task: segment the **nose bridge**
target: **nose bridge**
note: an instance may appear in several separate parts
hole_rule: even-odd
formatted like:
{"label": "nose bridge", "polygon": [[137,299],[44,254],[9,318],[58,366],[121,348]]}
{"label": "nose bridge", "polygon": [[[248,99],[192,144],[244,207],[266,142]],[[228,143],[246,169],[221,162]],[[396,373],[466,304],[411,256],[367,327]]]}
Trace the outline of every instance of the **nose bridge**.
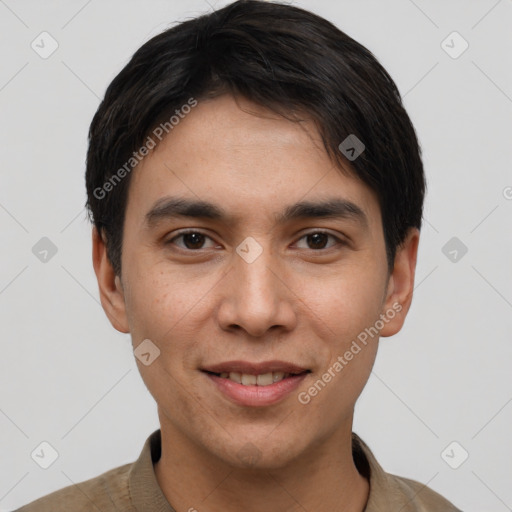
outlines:
{"label": "nose bridge", "polygon": [[237,256],[234,263],[235,279],[243,293],[250,294],[251,299],[255,300],[266,299],[267,301],[272,299],[272,295],[271,291],[274,287],[276,277],[273,269],[276,265],[269,241],[263,241],[262,237],[258,240],[252,237],[248,237],[238,245],[236,249]]}
{"label": "nose bridge", "polygon": [[288,330],[294,322],[293,308],[288,300],[286,289],[278,276],[280,264],[270,246],[270,242],[262,237],[258,240],[252,237],[248,237],[236,247],[236,254],[234,254],[233,265],[228,275],[229,282],[223,292],[223,304],[219,311],[219,320],[225,328],[239,326],[253,336],[261,336],[269,329],[274,326],[285,326]]}

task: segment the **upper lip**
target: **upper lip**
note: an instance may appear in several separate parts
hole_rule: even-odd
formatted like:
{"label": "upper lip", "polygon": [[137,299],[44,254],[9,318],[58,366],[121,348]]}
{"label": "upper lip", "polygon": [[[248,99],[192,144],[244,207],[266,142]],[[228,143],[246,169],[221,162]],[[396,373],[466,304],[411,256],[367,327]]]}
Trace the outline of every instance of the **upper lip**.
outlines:
{"label": "upper lip", "polygon": [[238,360],[236,361],[229,361],[203,367],[202,370],[214,373],[227,373],[236,372],[246,374],[259,375],[272,372],[294,373],[295,374],[302,373],[310,370],[285,361],[275,360],[256,363]]}

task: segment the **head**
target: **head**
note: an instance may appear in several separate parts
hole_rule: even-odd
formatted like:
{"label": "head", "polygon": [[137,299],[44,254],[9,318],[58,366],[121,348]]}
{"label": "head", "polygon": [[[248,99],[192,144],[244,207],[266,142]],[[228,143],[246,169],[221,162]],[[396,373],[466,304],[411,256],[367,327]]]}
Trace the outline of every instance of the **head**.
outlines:
{"label": "head", "polygon": [[[134,348],[147,339],[160,353],[148,366],[137,360],[144,381],[157,402],[161,420],[229,464],[245,464],[239,454],[248,443],[258,447],[259,465],[276,467],[313,448],[351,421],[354,405],[369,377],[380,338],[400,331],[411,302],[425,185],[419,143],[393,80],[368,50],[321,17],[295,7],[262,1],[241,0],[215,12],[174,26],[144,44],[111,83],[90,127],[86,177],[89,215],[93,223],[93,258],[103,306],[114,328],[131,335]],[[293,394],[266,406],[240,406],[218,391],[206,369],[235,359],[257,363],[272,360],[287,361],[307,371]]]}

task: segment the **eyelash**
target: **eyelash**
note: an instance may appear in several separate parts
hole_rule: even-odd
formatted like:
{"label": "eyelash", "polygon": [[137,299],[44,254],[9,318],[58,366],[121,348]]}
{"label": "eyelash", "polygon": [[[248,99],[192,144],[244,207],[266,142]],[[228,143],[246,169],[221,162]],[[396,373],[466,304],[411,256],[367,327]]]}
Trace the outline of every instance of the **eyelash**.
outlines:
{"label": "eyelash", "polygon": [[[297,240],[301,240],[306,237],[315,234],[324,234],[332,238],[336,241],[336,244],[332,246],[327,248],[317,249],[309,249],[310,251],[315,252],[324,252],[334,248],[337,246],[342,246],[346,245],[346,242],[338,237],[329,232],[320,230],[316,230],[304,234]],[[175,236],[171,239],[166,242],[165,241],[165,245],[171,245],[175,240],[184,236],[185,235],[194,233],[202,235],[207,238],[212,238],[198,230],[186,230],[180,232]],[[177,246],[179,249],[186,252],[199,252],[203,249],[190,249]]]}

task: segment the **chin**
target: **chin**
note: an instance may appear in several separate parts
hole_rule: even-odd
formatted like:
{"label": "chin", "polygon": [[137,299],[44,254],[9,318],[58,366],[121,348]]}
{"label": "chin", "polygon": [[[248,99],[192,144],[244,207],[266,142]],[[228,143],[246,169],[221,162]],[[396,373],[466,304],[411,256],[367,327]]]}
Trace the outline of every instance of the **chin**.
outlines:
{"label": "chin", "polygon": [[286,443],[276,438],[272,444],[264,435],[262,441],[248,439],[244,441],[241,441],[232,446],[226,447],[226,451],[229,451],[229,455],[225,452],[222,456],[229,465],[242,469],[263,470],[274,470],[282,468],[288,465],[299,455],[297,443]]}

